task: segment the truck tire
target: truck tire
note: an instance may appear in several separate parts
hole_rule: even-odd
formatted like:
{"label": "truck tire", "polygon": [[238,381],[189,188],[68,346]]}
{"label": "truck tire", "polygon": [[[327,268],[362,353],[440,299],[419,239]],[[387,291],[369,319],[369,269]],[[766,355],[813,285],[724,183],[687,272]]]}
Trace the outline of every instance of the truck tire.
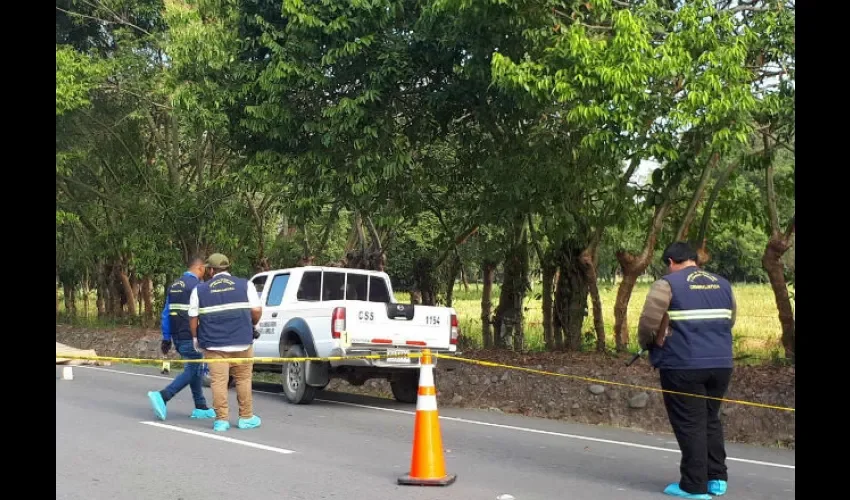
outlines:
{"label": "truck tire", "polygon": [[[288,402],[294,404],[310,404],[314,398],[318,388],[307,385],[306,378],[305,362],[284,362],[282,366],[282,373],[281,373],[283,393]],[[282,357],[286,358],[291,357],[296,358],[307,357],[303,346],[299,344],[292,344],[286,351]]]}
{"label": "truck tire", "polygon": [[418,369],[412,373],[408,374],[399,375],[390,379],[391,390],[396,401],[408,404],[414,404],[417,402],[418,392]]}

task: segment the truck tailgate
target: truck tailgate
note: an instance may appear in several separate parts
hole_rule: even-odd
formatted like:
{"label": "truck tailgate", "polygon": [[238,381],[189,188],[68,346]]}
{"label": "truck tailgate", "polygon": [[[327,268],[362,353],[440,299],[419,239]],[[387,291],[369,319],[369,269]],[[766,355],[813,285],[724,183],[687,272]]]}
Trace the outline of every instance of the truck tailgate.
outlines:
{"label": "truck tailgate", "polygon": [[351,346],[389,347],[402,346],[414,348],[449,349],[451,344],[452,319],[453,309],[441,307],[385,303],[350,301],[346,303],[346,328]]}

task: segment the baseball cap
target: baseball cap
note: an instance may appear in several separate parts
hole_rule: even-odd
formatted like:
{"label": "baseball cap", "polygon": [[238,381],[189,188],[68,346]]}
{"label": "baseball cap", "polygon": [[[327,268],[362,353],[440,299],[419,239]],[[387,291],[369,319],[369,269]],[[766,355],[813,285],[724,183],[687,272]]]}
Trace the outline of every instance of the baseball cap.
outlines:
{"label": "baseball cap", "polygon": [[221,269],[227,268],[230,266],[229,259],[224,254],[218,253],[214,253],[207,258],[206,263],[206,267]]}

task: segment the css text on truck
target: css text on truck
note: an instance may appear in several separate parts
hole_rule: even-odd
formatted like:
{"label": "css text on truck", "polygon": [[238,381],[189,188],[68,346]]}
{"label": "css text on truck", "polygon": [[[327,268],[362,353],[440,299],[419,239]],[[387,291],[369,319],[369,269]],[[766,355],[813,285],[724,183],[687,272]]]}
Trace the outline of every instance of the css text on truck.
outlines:
{"label": "css text on truck", "polygon": [[251,278],[263,304],[263,313],[257,328],[261,334],[254,344],[256,357],[310,357],[388,355],[386,359],[360,359],[325,362],[285,362],[281,365],[254,365],[254,372],[280,372],[284,395],[289,402],[303,405],[312,401],[317,391],[326,387],[333,377],[343,378],[353,385],[361,385],[371,378],[388,379],[396,401],[415,404],[417,398],[419,358],[409,356],[426,348],[438,353],[456,353],[459,331],[457,314],[453,308],[402,304],[395,300],[389,278],[386,273],[355,269],[311,266],[276,270],[259,273]]}

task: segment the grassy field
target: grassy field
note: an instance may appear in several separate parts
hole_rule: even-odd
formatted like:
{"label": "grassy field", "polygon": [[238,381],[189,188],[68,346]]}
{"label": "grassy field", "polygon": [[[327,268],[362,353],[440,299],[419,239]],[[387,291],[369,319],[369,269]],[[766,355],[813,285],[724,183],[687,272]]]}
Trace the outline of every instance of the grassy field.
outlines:
{"label": "grassy field", "polygon": [[[736,325],[733,331],[736,356],[767,360],[785,357],[780,343],[781,330],[773,293],[768,284],[738,284],[733,286],[738,308]],[[462,286],[456,287],[453,304],[458,313],[463,334],[472,346],[481,346],[481,329],[480,310],[481,290],[480,285],[471,284],[467,292]],[[526,300],[526,345],[529,350],[543,350],[543,336],[541,301],[533,299],[540,294],[541,289],[538,284]],[[614,305],[617,287],[609,284],[599,283],[608,345],[613,349]],[[637,283],[630,302],[628,321],[632,342],[632,349],[637,350],[635,340],[638,320],[650,283]],[[592,312],[584,322],[585,346],[589,350],[595,348],[595,335],[593,331]],[[493,292],[494,309],[498,302],[499,288],[494,285]]]}
{"label": "grassy field", "polygon": [[[774,360],[785,357],[780,343],[781,331],[772,290],[765,284],[736,284],[734,289],[738,306],[738,317],[733,333],[737,357],[755,361],[764,360]],[[463,336],[467,347],[481,347],[481,321],[480,317],[481,285],[471,284],[466,291],[463,286],[457,286],[454,293],[454,307],[458,312]],[[541,301],[534,299],[542,292],[539,283],[528,296],[526,302],[526,348],[533,351],[543,350],[542,319]],[[603,308],[608,346],[614,348],[613,333],[614,318],[613,307],[618,287],[600,282],[600,292]],[[633,351],[637,348],[635,342],[637,323],[650,282],[638,282],[630,302],[629,321]],[[79,317],[73,322],[93,326],[110,326],[98,320],[93,296],[89,299],[88,316],[84,317],[84,301],[78,296],[77,311]],[[592,318],[589,314],[584,323],[585,348],[591,350],[595,348],[595,335],[593,331]],[[493,286],[493,307],[497,306],[500,289],[498,285]],[[410,297],[405,293],[396,293],[398,301],[407,301]],[[64,302],[60,295],[60,313],[64,313]],[[126,320],[113,324],[128,324]]]}

